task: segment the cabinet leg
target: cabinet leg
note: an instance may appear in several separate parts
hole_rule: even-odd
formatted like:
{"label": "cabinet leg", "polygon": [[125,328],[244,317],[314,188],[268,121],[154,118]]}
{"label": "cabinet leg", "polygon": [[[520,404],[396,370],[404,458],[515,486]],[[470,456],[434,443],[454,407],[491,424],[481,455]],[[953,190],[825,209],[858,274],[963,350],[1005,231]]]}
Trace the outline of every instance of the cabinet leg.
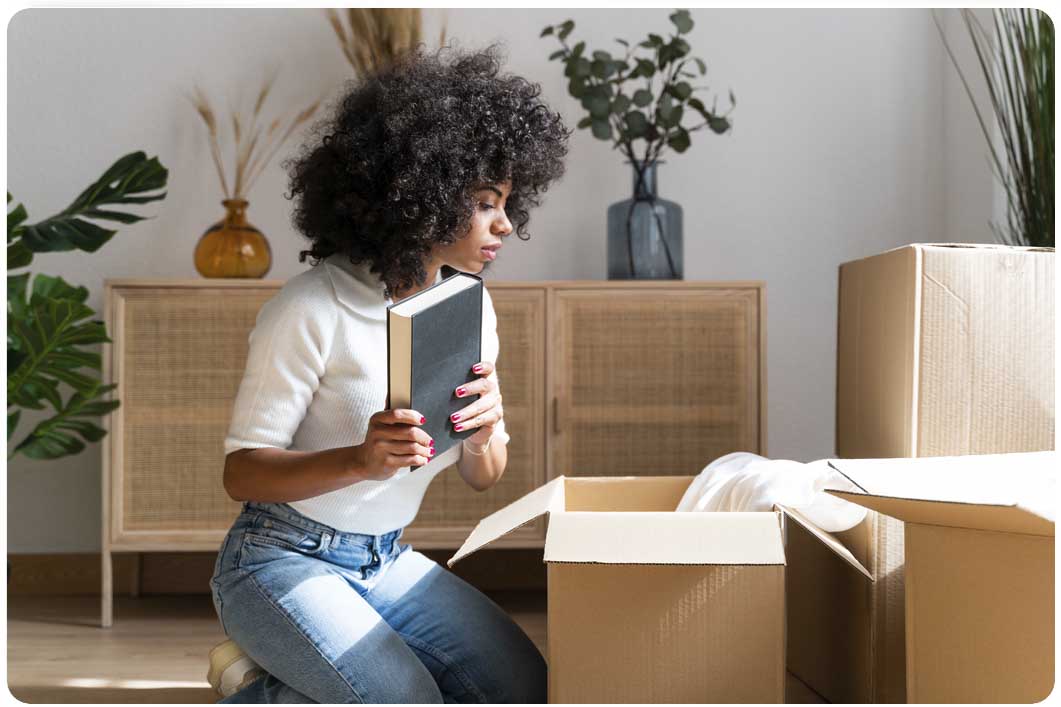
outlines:
{"label": "cabinet leg", "polygon": [[101,593],[101,627],[106,628],[111,628],[113,621],[113,572],[112,553],[105,547],[101,555],[102,582]]}

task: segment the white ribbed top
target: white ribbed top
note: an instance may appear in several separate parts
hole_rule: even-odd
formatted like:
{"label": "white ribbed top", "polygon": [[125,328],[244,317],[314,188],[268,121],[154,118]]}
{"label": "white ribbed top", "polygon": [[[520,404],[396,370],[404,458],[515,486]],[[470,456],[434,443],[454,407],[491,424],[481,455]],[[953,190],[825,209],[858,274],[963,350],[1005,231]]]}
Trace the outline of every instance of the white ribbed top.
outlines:
{"label": "white ribbed top", "polygon": [[[345,255],[336,254],[287,281],[261,308],[249,337],[249,350],[245,372],[238,390],[224,447],[225,454],[244,448],[276,447],[310,452],[360,444],[365,440],[370,416],[385,408],[387,393],[387,360],[386,307],[392,301],[384,296],[384,283],[363,264],[351,264]],[[297,512],[342,531],[379,535],[408,525],[415,517],[429,482],[446,466],[436,459],[413,473],[406,466],[385,481],[367,480],[318,496],[289,503]],[[495,313],[491,297],[484,286],[482,360],[495,361],[499,350]],[[509,442],[503,419],[496,429],[491,445]]]}

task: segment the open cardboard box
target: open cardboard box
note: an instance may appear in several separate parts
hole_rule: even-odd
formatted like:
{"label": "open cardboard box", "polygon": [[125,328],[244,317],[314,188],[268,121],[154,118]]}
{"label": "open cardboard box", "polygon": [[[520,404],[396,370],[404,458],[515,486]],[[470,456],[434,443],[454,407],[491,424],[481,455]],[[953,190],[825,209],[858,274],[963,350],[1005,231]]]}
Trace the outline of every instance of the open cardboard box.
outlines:
{"label": "open cardboard box", "polygon": [[1055,451],[909,459],[834,460],[829,462],[858,488],[829,493],[905,522],[906,673],[907,701],[920,703],[991,702],[1037,702],[1049,696],[1054,684],[1054,512],[1057,457]]}
{"label": "open cardboard box", "polygon": [[[544,557],[547,564],[549,697],[550,703],[613,702],[681,703],[750,702],[784,702],[785,677],[785,560],[780,519],[782,511],[739,513],[679,513],[674,511],[694,476],[653,477],[559,477],[481,520],[451,560],[450,565],[544,513],[549,517]],[[823,535],[822,545],[853,560],[844,546]]]}

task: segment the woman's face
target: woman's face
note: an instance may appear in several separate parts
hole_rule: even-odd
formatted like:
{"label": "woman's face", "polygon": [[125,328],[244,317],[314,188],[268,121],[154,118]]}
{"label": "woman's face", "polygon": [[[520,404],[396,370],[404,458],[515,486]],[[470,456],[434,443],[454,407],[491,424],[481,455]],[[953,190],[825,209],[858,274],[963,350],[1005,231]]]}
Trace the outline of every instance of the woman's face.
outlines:
{"label": "woman's face", "polygon": [[511,188],[511,180],[500,183],[483,185],[477,185],[477,190],[473,193],[476,204],[469,231],[454,243],[440,248],[437,255],[443,263],[464,272],[480,273],[487,269],[496,257],[501,246],[503,238],[511,233],[513,228],[504,210]]}

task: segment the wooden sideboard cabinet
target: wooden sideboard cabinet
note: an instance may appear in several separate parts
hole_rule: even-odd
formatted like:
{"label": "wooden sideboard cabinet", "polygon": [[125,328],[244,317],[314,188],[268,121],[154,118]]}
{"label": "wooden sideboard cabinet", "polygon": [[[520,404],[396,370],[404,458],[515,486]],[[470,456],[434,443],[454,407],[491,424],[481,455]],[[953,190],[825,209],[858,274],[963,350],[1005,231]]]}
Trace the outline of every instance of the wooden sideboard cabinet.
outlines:
{"label": "wooden sideboard cabinet", "polygon": [[[453,469],[441,472],[429,487],[419,513],[402,538],[420,548],[457,548],[479,519],[559,475],[678,475],[698,473],[711,459],[738,449],[765,454],[765,291],[762,282],[617,281],[486,282],[497,310],[500,345],[498,371],[510,439],[507,471],[495,487],[480,493],[468,488]],[[234,279],[162,280],[110,279],[105,282],[105,320],[112,343],[104,344],[104,379],[119,384],[113,395],[122,405],[104,419],[103,470],[103,626],[112,625],[113,552],[215,551],[243,504],[229,498],[222,487],[223,443],[246,360],[248,339],[260,307],[280,289],[283,281]],[[498,543],[512,547],[541,547],[546,520],[540,517]]]}

